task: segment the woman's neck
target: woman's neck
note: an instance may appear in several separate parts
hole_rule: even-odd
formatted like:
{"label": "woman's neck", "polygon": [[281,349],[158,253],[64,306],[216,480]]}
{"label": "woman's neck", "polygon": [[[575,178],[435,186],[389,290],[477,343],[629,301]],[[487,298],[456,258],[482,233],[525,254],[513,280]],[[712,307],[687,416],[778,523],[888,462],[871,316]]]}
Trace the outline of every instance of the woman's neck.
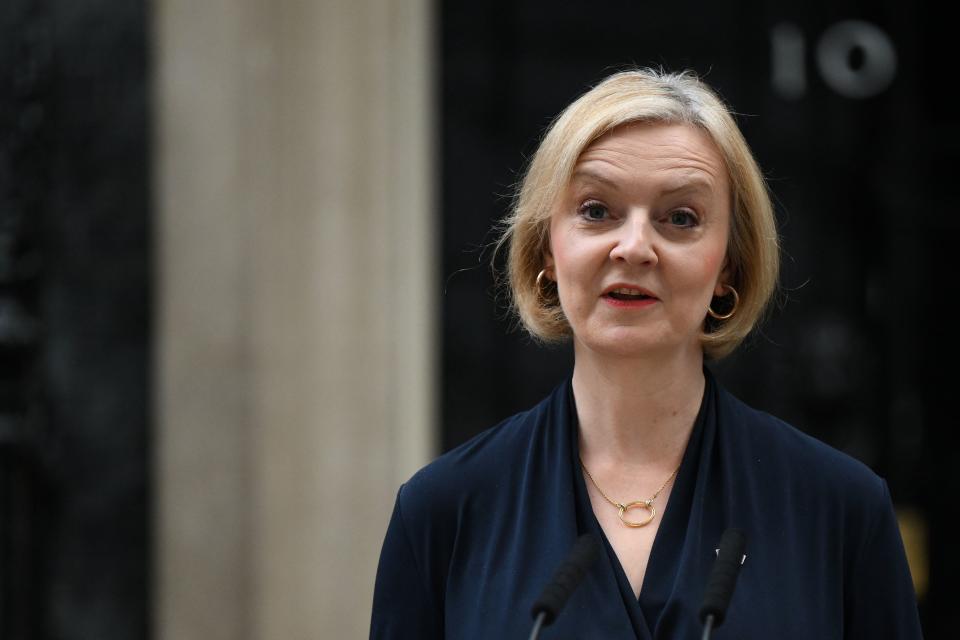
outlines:
{"label": "woman's neck", "polygon": [[573,388],[580,428],[580,454],[586,464],[615,465],[621,468],[659,467],[672,469],[679,465],[702,401],[705,383],[702,353],[698,351],[659,358],[630,359],[606,357],[576,345]]}

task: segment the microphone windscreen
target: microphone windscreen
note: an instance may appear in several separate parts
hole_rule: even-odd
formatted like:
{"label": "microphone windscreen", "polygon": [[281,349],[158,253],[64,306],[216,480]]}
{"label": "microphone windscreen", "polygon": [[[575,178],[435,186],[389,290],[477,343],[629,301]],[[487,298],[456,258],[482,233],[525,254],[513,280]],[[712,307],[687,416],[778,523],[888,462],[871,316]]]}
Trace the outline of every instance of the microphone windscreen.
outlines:
{"label": "microphone windscreen", "polygon": [[718,555],[709,578],[703,602],[699,615],[701,622],[705,622],[708,615],[712,614],[714,618],[714,627],[719,626],[723,621],[727,607],[732,596],[746,546],[746,533],[739,529],[728,529],[722,535],[719,547]]}
{"label": "microphone windscreen", "polygon": [[577,540],[565,562],[559,567],[532,608],[532,614],[535,619],[542,611],[545,615],[544,624],[548,625],[557,617],[565,605],[567,600],[577,587],[583,578],[586,572],[599,554],[600,546],[594,534],[585,534]]}

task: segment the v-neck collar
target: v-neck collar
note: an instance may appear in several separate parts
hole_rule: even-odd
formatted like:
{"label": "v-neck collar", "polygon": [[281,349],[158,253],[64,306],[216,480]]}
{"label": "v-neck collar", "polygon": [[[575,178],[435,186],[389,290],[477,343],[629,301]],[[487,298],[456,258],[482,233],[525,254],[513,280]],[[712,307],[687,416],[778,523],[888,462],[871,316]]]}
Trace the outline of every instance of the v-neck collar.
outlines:
{"label": "v-neck collar", "polygon": [[662,519],[652,546],[640,595],[636,597],[618,557],[593,512],[579,460],[579,427],[572,385],[568,385],[567,397],[569,422],[570,463],[572,472],[578,535],[593,533],[602,541],[605,552],[605,571],[617,584],[625,609],[637,638],[651,640],[656,637],[662,614],[675,588],[695,491],[705,423],[715,415],[713,404],[714,394],[712,374],[704,367],[705,382],[704,393],[670,498],[662,514]]}

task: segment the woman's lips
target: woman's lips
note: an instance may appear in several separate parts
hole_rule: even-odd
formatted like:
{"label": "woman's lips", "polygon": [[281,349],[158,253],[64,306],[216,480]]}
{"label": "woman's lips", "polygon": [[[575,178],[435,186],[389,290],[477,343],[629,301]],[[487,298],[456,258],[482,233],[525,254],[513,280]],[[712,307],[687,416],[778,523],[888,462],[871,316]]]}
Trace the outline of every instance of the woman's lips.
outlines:
{"label": "woman's lips", "polygon": [[645,308],[657,303],[658,299],[651,297],[625,298],[618,298],[606,293],[602,298],[605,302],[614,307],[621,308]]}
{"label": "woman's lips", "polygon": [[624,282],[617,282],[607,287],[601,295],[602,299],[612,306],[617,308],[636,309],[648,307],[659,301],[650,290],[646,289],[635,284]]}
{"label": "woman's lips", "polygon": [[606,296],[611,296],[618,299],[626,299],[642,297],[656,298],[653,292],[642,287],[625,283],[615,283],[604,290],[601,295]]}

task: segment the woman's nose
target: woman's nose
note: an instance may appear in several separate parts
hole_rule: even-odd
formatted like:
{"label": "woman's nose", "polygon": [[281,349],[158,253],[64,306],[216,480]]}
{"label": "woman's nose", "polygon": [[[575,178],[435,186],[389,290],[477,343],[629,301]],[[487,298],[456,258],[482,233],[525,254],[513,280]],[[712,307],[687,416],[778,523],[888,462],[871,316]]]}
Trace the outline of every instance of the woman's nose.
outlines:
{"label": "woman's nose", "polygon": [[610,252],[611,259],[631,264],[652,266],[656,264],[658,260],[657,252],[653,244],[654,231],[647,215],[638,214],[629,216],[625,222],[618,229],[615,243]]}

